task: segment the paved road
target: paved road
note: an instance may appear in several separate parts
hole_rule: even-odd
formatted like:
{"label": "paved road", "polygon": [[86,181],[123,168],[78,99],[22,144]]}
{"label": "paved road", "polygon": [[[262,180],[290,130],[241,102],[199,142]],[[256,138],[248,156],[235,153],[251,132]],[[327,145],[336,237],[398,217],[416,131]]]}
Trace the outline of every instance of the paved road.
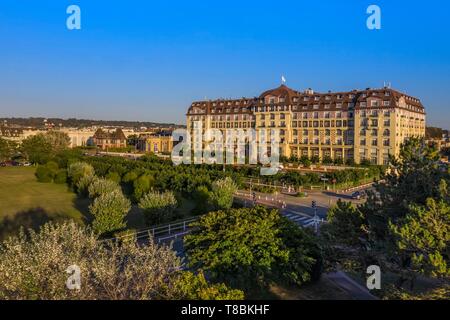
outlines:
{"label": "paved road", "polygon": [[[308,197],[300,198],[284,194],[272,195],[274,194],[255,193],[258,204],[280,208],[283,215],[303,227],[311,227],[314,223],[313,219],[316,212],[319,220],[326,220],[329,208],[335,204],[340,199],[345,201],[349,201],[356,204],[360,204],[364,202],[363,200],[354,200],[351,196],[352,193],[340,194],[332,192],[313,192],[308,193]],[[252,193],[248,191],[239,191],[237,198],[244,202],[245,205],[249,205],[253,203]],[[316,209],[312,209],[312,201],[316,201]]]}

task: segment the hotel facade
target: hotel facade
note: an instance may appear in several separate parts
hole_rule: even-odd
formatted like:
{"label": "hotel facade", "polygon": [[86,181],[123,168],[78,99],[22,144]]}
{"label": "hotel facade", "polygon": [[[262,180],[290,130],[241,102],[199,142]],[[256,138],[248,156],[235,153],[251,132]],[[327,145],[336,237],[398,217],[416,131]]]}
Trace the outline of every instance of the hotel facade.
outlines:
{"label": "hotel facade", "polygon": [[317,93],[310,89],[300,92],[281,84],[279,88],[266,91],[258,97],[228,100],[224,99],[193,102],[187,111],[187,130],[193,134],[194,122],[201,122],[203,131],[210,129],[220,129],[225,135],[227,130],[252,128],[257,131],[264,130],[270,135],[271,129],[278,129],[279,135],[280,156],[301,158],[303,156],[335,159],[352,160],[356,163],[367,160],[375,164],[386,164],[390,155],[398,155],[402,143],[411,136],[425,137],[426,116],[425,109],[419,99],[389,88],[359,90],[331,93]]}

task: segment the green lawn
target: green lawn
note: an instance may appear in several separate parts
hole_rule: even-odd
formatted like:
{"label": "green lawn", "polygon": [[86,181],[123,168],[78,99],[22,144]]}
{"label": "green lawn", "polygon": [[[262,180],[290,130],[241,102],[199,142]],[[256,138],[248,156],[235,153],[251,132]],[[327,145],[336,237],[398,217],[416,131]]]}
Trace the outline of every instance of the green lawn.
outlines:
{"label": "green lawn", "polygon": [[52,183],[38,183],[34,175],[35,168],[31,167],[9,167],[7,168],[0,168],[0,238],[16,233],[22,226],[26,228],[36,228],[48,221],[53,220],[60,220],[70,218],[80,222],[84,221],[84,216],[83,212],[87,212],[88,200],[78,200],[76,194],[69,190],[67,185],[59,185]]}

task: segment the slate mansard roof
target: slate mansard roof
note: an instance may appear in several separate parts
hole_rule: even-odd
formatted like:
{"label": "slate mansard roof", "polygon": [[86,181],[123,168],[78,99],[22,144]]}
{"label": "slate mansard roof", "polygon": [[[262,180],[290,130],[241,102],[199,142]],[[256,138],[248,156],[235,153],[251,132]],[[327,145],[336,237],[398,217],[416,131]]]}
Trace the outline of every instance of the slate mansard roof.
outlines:
{"label": "slate mansard roof", "polygon": [[[280,87],[263,92],[259,97],[235,99],[223,99],[193,102],[188,110],[188,115],[197,114],[215,114],[252,113],[256,111],[257,107],[271,105],[294,106],[293,110],[312,110],[316,111],[327,110],[327,111],[357,109],[361,108],[361,102],[367,102],[368,99],[374,98],[378,100],[390,101],[390,106],[425,114],[425,110],[420,100],[408,95],[387,87],[378,89],[355,90],[344,92],[339,92],[317,93],[310,89],[302,92],[294,90],[282,84]],[[370,109],[372,107],[367,104],[364,108]],[[383,107],[382,103],[379,107]]]}

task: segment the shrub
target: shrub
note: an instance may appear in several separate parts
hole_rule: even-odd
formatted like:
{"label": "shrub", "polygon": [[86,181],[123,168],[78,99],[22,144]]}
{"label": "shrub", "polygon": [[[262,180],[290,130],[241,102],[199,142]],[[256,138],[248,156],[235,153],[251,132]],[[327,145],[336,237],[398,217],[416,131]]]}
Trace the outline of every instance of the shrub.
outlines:
{"label": "shrub", "polygon": [[119,184],[111,180],[103,178],[99,178],[95,177],[89,185],[88,187],[88,191],[89,197],[93,199],[104,194],[110,193],[120,189]]}
{"label": "shrub", "polygon": [[76,185],[76,191],[81,195],[87,195],[88,193],[88,188],[89,186],[96,177],[93,175],[86,175],[82,177],[81,178]]}
{"label": "shrub", "polygon": [[108,173],[105,177],[105,178],[118,184],[121,182],[121,176],[116,172],[112,171]]}
{"label": "shrub", "polygon": [[153,186],[154,182],[154,178],[148,175],[142,175],[134,181],[133,185],[134,187],[134,197],[136,201],[139,201],[144,195],[145,194],[149,192]]}
{"label": "shrub", "polygon": [[116,231],[120,230],[126,226],[124,219],[131,207],[130,201],[125,197],[121,191],[117,190],[106,194],[103,194],[96,198],[93,203],[89,208],[91,213],[95,217],[92,226],[95,232],[101,235],[109,235]]}
{"label": "shrub", "polygon": [[211,203],[216,210],[220,210],[227,209],[231,208],[233,203],[234,195],[237,189],[237,186],[230,177],[226,177],[226,178],[216,181],[212,184],[212,191],[210,195],[210,199]]}
{"label": "shrub", "polygon": [[170,221],[175,210],[177,206],[177,200],[172,192],[159,193],[155,192],[150,192],[143,197],[139,202],[139,206],[144,212],[145,218],[147,225],[159,224],[163,222]]}
{"label": "shrub", "polygon": [[45,183],[49,183],[53,181],[54,176],[54,172],[46,166],[44,165],[39,165],[36,170],[35,175],[38,181],[38,182]]}
{"label": "shrub", "polygon": [[216,284],[209,284],[205,278],[204,274],[201,272],[195,275],[191,272],[181,272],[174,284],[176,290],[179,294],[178,299],[185,300],[244,300],[244,292],[240,290],[231,289],[222,283]]}
{"label": "shrub", "polygon": [[68,169],[68,176],[74,186],[77,186],[79,181],[84,177],[87,176],[94,176],[95,172],[93,167],[89,164],[82,162],[78,162],[71,164]]}
{"label": "shrub", "polygon": [[62,169],[58,171],[54,179],[54,182],[57,184],[65,184],[67,181],[67,171],[64,169]]}

